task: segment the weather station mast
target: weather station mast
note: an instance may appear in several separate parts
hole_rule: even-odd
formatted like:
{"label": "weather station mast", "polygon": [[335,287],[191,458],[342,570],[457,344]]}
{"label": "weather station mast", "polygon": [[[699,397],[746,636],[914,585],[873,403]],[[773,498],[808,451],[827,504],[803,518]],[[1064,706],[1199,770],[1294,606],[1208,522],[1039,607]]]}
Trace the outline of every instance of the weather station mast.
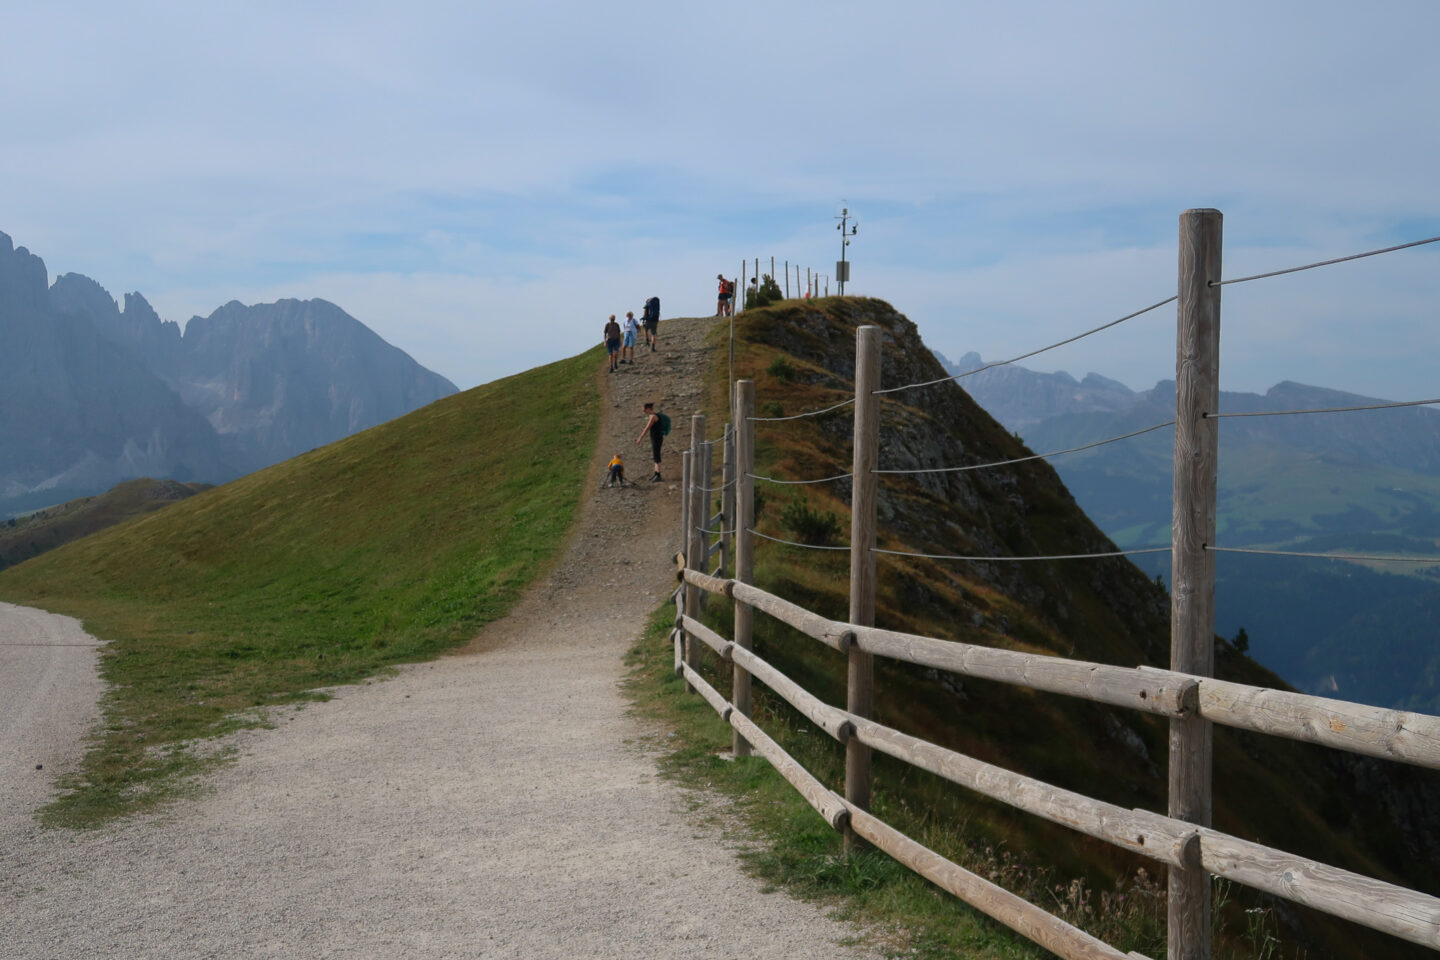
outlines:
{"label": "weather station mast", "polygon": [[842,235],[841,259],[836,263],[836,277],[839,295],[843,296],[845,283],[849,278],[849,263],[846,258],[846,249],[850,243],[850,237],[854,236],[858,229],[858,220],[853,224],[849,223],[854,218],[849,213],[848,208],[842,208],[841,216],[834,218],[840,221],[835,227]]}

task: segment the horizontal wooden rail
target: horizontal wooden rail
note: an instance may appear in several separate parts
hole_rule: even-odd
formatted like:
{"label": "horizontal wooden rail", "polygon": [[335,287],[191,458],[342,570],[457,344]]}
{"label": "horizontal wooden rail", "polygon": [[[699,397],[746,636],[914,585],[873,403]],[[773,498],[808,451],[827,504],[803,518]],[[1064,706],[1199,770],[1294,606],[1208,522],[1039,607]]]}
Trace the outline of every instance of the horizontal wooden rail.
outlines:
{"label": "horizontal wooden rail", "polygon": [[856,625],[827,619],[756,587],[685,571],[685,580],[710,592],[740,599],[836,649],[844,651],[850,641],[869,653],[963,675],[1003,682],[1172,717],[1198,715],[1219,724],[1434,769],[1440,769],[1440,717],[1371,706],[1213,679],[1149,667],[1127,668],[1000,649]]}
{"label": "horizontal wooden rail", "polygon": [[707,556],[712,556],[723,548],[724,544],[724,540],[722,539],[714,542],[707,549]]}
{"label": "horizontal wooden rail", "polygon": [[695,571],[685,570],[679,573],[683,580],[711,593],[734,598],[750,605],[841,652],[848,650],[853,636],[847,624],[820,616],[784,599],[744,583],[705,576]]}
{"label": "horizontal wooden rail", "polygon": [[[1018,809],[1171,866],[1200,866],[1215,875],[1427,947],[1440,947],[1440,898],[1331,866],[1146,810],[1129,810],[995,766],[826,704],[766,661],[687,616],[679,616],[675,636],[685,629],[724,658],[742,666],[822,730],[843,743],[852,736],[866,746]],[[1086,953],[1101,941],[1068,943],[1068,924],[1038,910],[1056,924],[1066,950],[1040,938],[1043,934],[1016,927],[1003,914],[1027,903],[1009,894],[999,900],[946,872],[951,869],[986,884],[851,805],[845,805],[854,831],[942,887],[1064,957],[1124,956],[1118,953]],[[677,639],[676,667],[722,718],[735,727],[834,826],[835,802],[844,804],[692,670],[682,663]],[[952,887],[915,864],[930,864],[969,892]]]}
{"label": "horizontal wooden rail", "polygon": [[680,571],[676,578],[681,581],[698,587],[707,592],[728,597],[732,595],[731,589],[737,582],[733,580],[723,579],[707,575],[697,570],[692,570],[687,568]]}
{"label": "horizontal wooden rail", "polygon": [[1205,828],[1200,828],[1201,865],[1209,872],[1241,884],[1299,903],[1432,949],[1440,949],[1440,899]]}
{"label": "horizontal wooden rail", "polygon": [[842,744],[848,741],[853,732],[853,727],[845,712],[825,703],[786,676],[773,666],[750,651],[736,645],[732,648],[733,660],[757,679],[764,683],[783,698],[814,724]]}
{"label": "horizontal wooden rail", "polygon": [[1016,895],[963,868],[906,836],[860,808],[846,802],[851,829],[879,849],[927,879],[995,919],[1066,960],[1149,960],[1136,953],[1125,954]]}
{"label": "horizontal wooden rail", "polygon": [[687,615],[682,614],[676,621],[677,626],[703,642],[713,650],[723,659],[727,661],[731,660],[731,649],[734,645],[733,641],[727,640],[699,621]]}
{"label": "horizontal wooden rail", "polygon": [[1198,866],[1200,861],[1199,836],[1194,825],[1141,809],[1128,809],[1087,797],[976,759],[905,734],[872,721],[849,716],[857,738],[870,747],[1018,809],[1167,864],[1179,866]]}
{"label": "horizontal wooden rail", "polygon": [[859,647],[866,652],[915,664],[948,670],[962,675],[1003,682],[1172,717],[1192,715],[1197,706],[1198,682],[1194,677],[1171,672],[1119,667],[931,638],[870,627],[851,626]]}
{"label": "horizontal wooden rail", "polygon": [[1199,695],[1199,715],[1220,724],[1322,745],[1366,755],[1440,770],[1440,717],[1382,708],[1201,677]]}
{"label": "horizontal wooden rail", "polygon": [[687,665],[682,665],[685,679],[714,707],[724,720],[741,733],[753,750],[771,763],[834,829],[842,830],[849,816],[842,800],[826,787],[747,717],[737,711],[716,692],[705,679]]}

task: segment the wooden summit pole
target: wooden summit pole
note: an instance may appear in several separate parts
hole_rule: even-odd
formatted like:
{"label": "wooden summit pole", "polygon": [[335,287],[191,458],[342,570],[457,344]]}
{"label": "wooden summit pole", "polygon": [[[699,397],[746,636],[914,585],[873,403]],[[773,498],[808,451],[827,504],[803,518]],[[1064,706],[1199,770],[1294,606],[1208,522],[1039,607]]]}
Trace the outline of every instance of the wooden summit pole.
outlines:
{"label": "wooden summit pole", "polygon": [[[1217,421],[1205,415],[1217,411],[1223,214],[1214,209],[1190,209],[1180,215],[1176,362],[1176,408],[1172,534],[1172,599],[1171,670],[1208,678],[1214,673],[1214,554],[1205,548],[1214,544],[1218,455]],[[1170,720],[1169,757],[1169,815],[1208,828],[1212,818],[1212,727],[1210,721],[1194,716]],[[1168,960],[1209,960],[1211,953],[1211,894],[1208,876],[1199,864],[1168,867]]]}
{"label": "wooden summit pole", "polygon": [[[735,435],[735,472],[736,540],[735,579],[742,583],[753,584],[754,518],[754,483],[752,476],[754,469],[754,380],[739,380],[734,385]],[[733,636],[736,646],[748,651],[752,649],[753,611],[751,605],[737,599],[734,606]],[[734,664],[732,702],[737,713],[749,717],[751,709],[751,676],[738,662]],[[734,757],[750,756],[751,746],[738,731],[734,733],[732,746]]]}
{"label": "wooden summit pole", "polygon": [[[880,387],[881,346],[879,326],[868,325],[857,328],[853,457],[850,595],[849,622],[864,626],[874,626],[877,573],[876,558],[878,477],[876,473],[878,453],[879,397],[873,392]],[[867,720],[872,716],[874,695],[873,656],[852,643],[848,651],[847,710]],[[846,800],[867,812],[871,801],[871,761],[870,748],[853,736],[846,742]],[[865,844],[847,825],[844,846],[851,852]]]}

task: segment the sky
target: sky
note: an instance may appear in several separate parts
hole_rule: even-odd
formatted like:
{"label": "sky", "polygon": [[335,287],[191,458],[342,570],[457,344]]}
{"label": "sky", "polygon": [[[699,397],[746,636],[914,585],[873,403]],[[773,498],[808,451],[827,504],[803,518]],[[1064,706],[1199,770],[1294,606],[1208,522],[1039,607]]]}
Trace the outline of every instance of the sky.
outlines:
{"label": "sky", "polygon": [[[1003,360],[1074,335],[1175,293],[1178,217],[1188,207],[1224,212],[1224,275],[1238,277],[1440,234],[1439,4],[1432,2],[1012,2],[609,2],[96,3],[7,4],[0,39],[0,230],[45,259],[51,274],[87,274],[117,296],[139,290],[168,321],[208,314],[227,301],[327,298],[463,389],[576,353],[599,341],[604,320],[660,295],[665,317],[713,313],[715,277],[758,257],[834,275],[842,207],[858,217],[848,292],[883,297],[916,322],[930,348]],[[1440,397],[1440,243],[1323,269],[1223,289],[1221,389],[1256,391],[1288,379],[1399,401]],[[1140,390],[1175,375],[1173,306],[1025,362],[1030,369],[1100,373]]]}

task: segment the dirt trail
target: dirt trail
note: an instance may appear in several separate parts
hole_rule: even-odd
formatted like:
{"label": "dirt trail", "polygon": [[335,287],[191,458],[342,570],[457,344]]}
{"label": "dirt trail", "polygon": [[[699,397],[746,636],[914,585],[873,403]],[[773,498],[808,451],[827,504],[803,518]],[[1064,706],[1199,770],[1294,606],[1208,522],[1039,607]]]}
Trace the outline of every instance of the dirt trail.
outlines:
{"label": "dirt trail", "polygon": [[[556,571],[460,654],[405,669],[396,679],[334,690],[336,699],[295,712],[273,729],[240,736],[241,757],[212,780],[212,792],[164,813],[80,834],[40,830],[12,809],[0,818],[0,941],[5,957],[534,957],[836,958],[866,955],[842,944],[853,931],[743,875],[714,824],[714,812],[657,776],[648,734],[629,716],[621,692],[622,656],[669,585],[678,511],[678,456],[697,395],[705,320],[661,323],[661,348],[608,375],[603,439],[581,522]],[[634,446],[643,400],[657,398],[676,422],[665,453],[666,483],[648,484],[648,448]],[[624,450],[635,487],[599,490],[603,461]]]}

